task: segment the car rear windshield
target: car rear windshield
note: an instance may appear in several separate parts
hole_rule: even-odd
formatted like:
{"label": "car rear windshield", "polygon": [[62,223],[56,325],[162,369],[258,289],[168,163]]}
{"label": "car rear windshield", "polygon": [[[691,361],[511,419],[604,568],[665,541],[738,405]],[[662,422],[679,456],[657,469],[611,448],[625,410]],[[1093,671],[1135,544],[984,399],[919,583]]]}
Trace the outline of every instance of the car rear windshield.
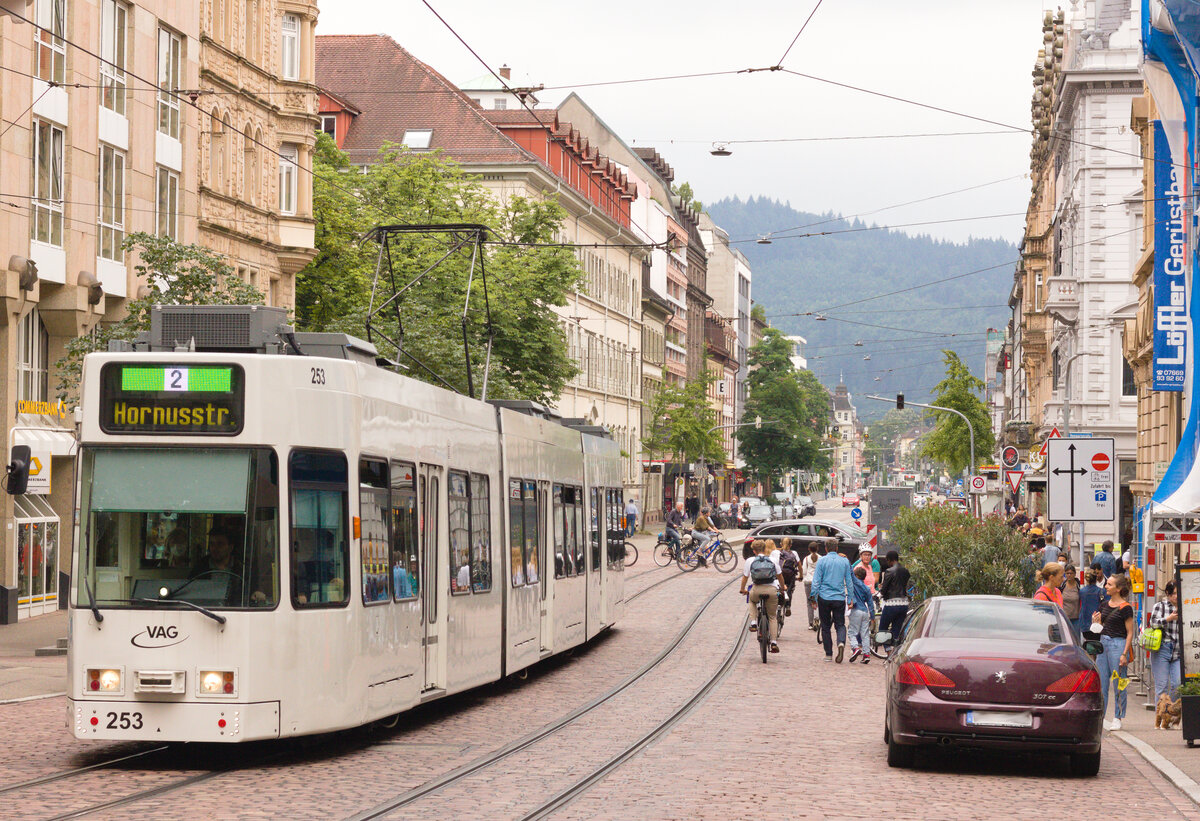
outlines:
{"label": "car rear windshield", "polygon": [[977,638],[1010,639],[1062,643],[1066,641],[1055,606],[1050,603],[1017,600],[960,598],[940,602],[928,633],[931,638]]}

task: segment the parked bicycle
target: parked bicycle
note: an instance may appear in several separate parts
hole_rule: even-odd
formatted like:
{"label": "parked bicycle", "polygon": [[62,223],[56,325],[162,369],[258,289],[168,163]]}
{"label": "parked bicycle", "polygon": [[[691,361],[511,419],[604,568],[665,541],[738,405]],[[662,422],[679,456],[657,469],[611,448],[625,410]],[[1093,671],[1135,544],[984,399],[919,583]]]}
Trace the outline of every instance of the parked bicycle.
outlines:
{"label": "parked bicycle", "polygon": [[702,562],[707,563],[711,562],[720,572],[731,572],[738,562],[737,556],[722,536],[719,534],[698,549],[694,548],[694,542],[680,549],[676,558],[676,562],[680,569],[686,572],[694,571]]}

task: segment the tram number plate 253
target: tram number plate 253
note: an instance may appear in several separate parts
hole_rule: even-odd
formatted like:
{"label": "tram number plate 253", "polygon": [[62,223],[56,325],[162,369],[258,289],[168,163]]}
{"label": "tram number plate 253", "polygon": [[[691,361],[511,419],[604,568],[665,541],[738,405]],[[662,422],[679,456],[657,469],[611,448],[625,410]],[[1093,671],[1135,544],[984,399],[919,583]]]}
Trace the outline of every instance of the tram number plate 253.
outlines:
{"label": "tram number plate 253", "polygon": [[106,729],[132,729],[139,730],[143,728],[143,716],[141,712],[107,712],[107,720]]}
{"label": "tram number plate 253", "polygon": [[326,384],[325,370],[322,368],[317,368],[310,368],[311,374],[311,383],[314,384],[322,385]]}

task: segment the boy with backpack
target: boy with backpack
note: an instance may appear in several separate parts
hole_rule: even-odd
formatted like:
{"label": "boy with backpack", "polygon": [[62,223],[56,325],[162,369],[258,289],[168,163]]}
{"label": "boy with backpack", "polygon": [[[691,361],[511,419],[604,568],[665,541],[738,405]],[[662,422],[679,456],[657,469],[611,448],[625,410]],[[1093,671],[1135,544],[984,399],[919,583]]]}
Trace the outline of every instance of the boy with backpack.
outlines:
{"label": "boy with backpack", "polygon": [[782,574],[779,566],[771,557],[766,554],[767,546],[763,540],[757,538],[752,544],[754,555],[745,559],[740,592],[745,595],[749,584],[749,596],[750,630],[757,630],[757,605],[762,598],[766,599],[769,628],[770,652],[779,653],[777,641],[779,629],[777,615],[778,602],[781,591]]}

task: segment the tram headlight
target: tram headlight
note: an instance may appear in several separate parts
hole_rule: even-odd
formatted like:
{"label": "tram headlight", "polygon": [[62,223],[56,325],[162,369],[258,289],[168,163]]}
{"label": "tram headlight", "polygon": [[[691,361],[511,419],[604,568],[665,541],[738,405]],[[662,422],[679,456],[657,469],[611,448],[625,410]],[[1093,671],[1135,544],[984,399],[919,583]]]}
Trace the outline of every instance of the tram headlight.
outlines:
{"label": "tram headlight", "polygon": [[236,695],[236,674],[232,671],[199,671],[199,689],[200,695]]}
{"label": "tram headlight", "polygon": [[89,691],[98,692],[118,692],[122,691],[121,671],[117,669],[89,669],[87,671],[88,687]]}

